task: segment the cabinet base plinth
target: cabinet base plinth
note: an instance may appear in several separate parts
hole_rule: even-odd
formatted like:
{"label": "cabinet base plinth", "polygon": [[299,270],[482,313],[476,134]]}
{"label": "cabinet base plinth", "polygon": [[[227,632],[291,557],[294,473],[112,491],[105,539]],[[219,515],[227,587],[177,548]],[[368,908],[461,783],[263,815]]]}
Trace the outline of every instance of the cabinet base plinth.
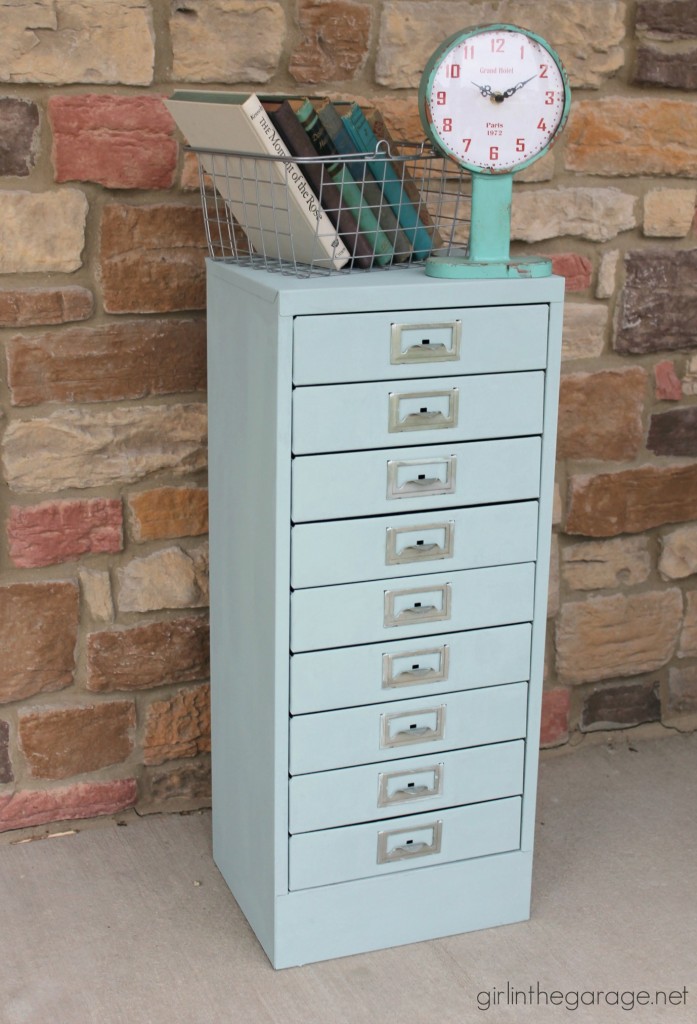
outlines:
{"label": "cabinet base plinth", "polygon": [[275,968],[283,968],[433,939],[526,920],[530,914],[532,856],[530,852],[517,851],[509,853],[323,887],[292,892],[277,898],[274,948],[265,950]]}

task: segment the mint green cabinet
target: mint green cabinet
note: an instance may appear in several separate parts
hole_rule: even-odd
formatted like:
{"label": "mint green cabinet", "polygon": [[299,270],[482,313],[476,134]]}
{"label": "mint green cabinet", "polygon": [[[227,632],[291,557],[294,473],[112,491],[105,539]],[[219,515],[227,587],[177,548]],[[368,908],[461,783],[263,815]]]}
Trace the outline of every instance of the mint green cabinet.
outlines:
{"label": "mint green cabinet", "polygon": [[417,268],[300,280],[208,262],[213,813],[214,859],[274,966],[283,967],[522,920],[529,914],[563,299],[562,279],[462,282],[428,278]]}

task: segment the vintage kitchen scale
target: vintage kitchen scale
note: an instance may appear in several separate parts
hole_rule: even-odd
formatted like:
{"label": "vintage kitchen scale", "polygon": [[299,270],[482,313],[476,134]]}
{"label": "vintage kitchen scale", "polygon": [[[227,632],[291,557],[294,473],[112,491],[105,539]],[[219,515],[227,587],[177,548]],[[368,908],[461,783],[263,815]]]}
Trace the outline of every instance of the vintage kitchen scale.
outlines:
{"label": "vintage kitchen scale", "polygon": [[570,105],[568,78],[558,55],[546,41],[529,31],[503,23],[460,30],[442,43],[427,62],[419,87],[419,113],[429,140],[472,175],[472,212],[468,257],[434,256],[427,261],[426,274],[433,277],[470,278],[542,277],[551,275],[551,261],[536,257],[510,257],[510,229],[513,174],[546,154],[564,128]]}

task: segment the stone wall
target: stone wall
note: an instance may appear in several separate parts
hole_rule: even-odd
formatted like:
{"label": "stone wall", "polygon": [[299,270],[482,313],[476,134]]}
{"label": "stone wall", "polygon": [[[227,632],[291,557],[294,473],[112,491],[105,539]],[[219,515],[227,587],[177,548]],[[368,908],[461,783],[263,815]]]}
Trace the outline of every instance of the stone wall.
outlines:
{"label": "stone wall", "polygon": [[511,21],[531,28],[555,44],[570,71],[575,103],[567,130],[556,149],[516,183],[513,217],[514,249],[549,254],[567,284],[557,501],[542,745],[559,746],[631,726],[638,735],[697,725],[697,250],[694,225],[697,188],[697,3],[693,0],[284,0],[15,0],[4,7],[0,43],[0,274],[2,485],[0,493],[0,831],[139,807],[144,810],[201,805],[209,800],[204,239],[193,168],[161,100],[177,85],[318,93],[377,102],[397,135],[417,137],[415,92],[425,58],[454,29],[488,21]]}

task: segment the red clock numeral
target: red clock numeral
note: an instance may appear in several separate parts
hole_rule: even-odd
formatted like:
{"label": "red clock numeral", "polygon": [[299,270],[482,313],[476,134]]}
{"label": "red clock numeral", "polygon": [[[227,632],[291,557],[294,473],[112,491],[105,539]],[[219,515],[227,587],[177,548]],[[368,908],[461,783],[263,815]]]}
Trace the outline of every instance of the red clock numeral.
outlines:
{"label": "red clock numeral", "polygon": [[525,152],[525,138],[516,138],[516,152],[521,153]]}
{"label": "red clock numeral", "polygon": [[469,151],[471,145],[472,139],[470,138],[463,138],[462,141],[464,145],[464,151],[465,153]]}
{"label": "red clock numeral", "polygon": [[547,64],[540,64],[540,70],[539,77],[542,79],[547,79],[548,75],[549,65]]}
{"label": "red clock numeral", "polygon": [[545,105],[554,105],[555,99],[555,91],[546,91],[545,94],[546,99],[545,100]]}
{"label": "red clock numeral", "polygon": [[474,59],[474,45],[463,45],[463,59],[467,60],[468,59]]}
{"label": "red clock numeral", "polygon": [[448,132],[452,131],[452,118],[447,117],[443,118],[442,125],[442,132]]}
{"label": "red clock numeral", "polygon": [[492,38],[491,43],[491,51],[494,53],[500,53],[504,52],[505,42],[504,38]]}
{"label": "red clock numeral", "polygon": [[499,146],[491,146],[489,152],[489,160],[499,160]]}
{"label": "red clock numeral", "polygon": [[520,51],[520,59],[523,60],[525,59],[525,47],[521,44]]}
{"label": "red clock numeral", "polygon": [[547,127],[546,123],[544,119],[540,119],[537,126],[538,130],[545,131],[547,131]]}
{"label": "red clock numeral", "polygon": [[456,79],[460,78],[461,70],[461,66],[458,64],[450,64],[446,66],[446,77]]}
{"label": "red clock numeral", "polygon": [[446,105],[446,91],[438,91],[436,95],[436,99],[437,105]]}

